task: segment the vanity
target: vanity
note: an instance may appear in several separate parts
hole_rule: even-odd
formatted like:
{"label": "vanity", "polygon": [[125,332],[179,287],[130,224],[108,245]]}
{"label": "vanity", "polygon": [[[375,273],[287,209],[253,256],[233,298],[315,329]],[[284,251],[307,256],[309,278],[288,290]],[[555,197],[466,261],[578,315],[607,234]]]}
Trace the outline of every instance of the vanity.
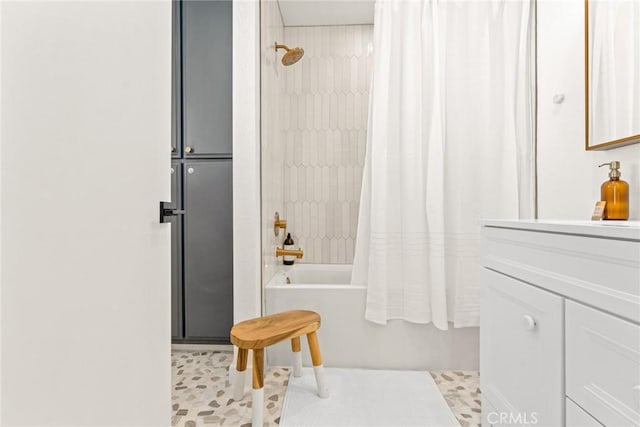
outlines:
{"label": "vanity", "polygon": [[480,361],[483,425],[596,426],[640,425],[640,222],[485,221],[482,225]]}

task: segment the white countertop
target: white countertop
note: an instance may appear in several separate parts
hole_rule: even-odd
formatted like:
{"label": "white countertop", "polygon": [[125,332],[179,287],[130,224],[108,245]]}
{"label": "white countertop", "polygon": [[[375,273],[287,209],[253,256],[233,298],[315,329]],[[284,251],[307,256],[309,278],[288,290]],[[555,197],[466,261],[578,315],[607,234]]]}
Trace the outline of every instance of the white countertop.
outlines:
{"label": "white countertop", "polygon": [[640,221],[581,221],[559,220],[482,220],[481,225],[487,227],[507,228],[525,230],[580,235],[618,239],[640,240]]}

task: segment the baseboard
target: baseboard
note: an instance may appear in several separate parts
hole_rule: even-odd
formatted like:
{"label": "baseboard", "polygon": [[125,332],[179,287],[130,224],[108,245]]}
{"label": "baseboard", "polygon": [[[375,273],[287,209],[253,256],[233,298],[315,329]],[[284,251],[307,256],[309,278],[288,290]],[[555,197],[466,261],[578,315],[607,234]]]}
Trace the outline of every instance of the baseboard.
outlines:
{"label": "baseboard", "polygon": [[233,352],[233,346],[224,344],[207,344],[185,343],[172,343],[171,347],[172,351],[214,351]]}

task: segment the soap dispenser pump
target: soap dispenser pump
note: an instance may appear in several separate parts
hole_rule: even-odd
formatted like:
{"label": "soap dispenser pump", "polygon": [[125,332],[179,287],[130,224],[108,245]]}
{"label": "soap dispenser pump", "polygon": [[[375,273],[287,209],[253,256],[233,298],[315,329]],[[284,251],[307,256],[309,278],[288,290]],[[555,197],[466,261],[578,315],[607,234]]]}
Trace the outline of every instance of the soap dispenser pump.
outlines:
{"label": "soap dispenser pump", "polygon": [[627,220],[629,216],[629,187],[628,183],[620,179],[620,161],[612,161],[610,162],[601,164],[599,167],[606,166],[610,166],[609,176],[609,180],[604,182],[601,187],[601,200],[606,202],[603,215],[603,219],[608,220]]}

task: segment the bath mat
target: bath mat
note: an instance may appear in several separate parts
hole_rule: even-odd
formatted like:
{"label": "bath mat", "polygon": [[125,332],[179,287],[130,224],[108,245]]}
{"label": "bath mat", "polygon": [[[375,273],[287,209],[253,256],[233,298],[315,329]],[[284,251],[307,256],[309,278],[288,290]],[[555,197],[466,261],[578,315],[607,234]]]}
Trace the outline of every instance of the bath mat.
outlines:
{"label": "bath mat", "polygon": [[291,376],[283,404],[280,427],[337,427],[341,426],[364,427],[374,426],[397,427],[438,426],[460,426],[428,372],[324,368],[331,396],[327,399],[318,398],[314,374],[312,368],[304,368],[302,377],[296,378]]}

